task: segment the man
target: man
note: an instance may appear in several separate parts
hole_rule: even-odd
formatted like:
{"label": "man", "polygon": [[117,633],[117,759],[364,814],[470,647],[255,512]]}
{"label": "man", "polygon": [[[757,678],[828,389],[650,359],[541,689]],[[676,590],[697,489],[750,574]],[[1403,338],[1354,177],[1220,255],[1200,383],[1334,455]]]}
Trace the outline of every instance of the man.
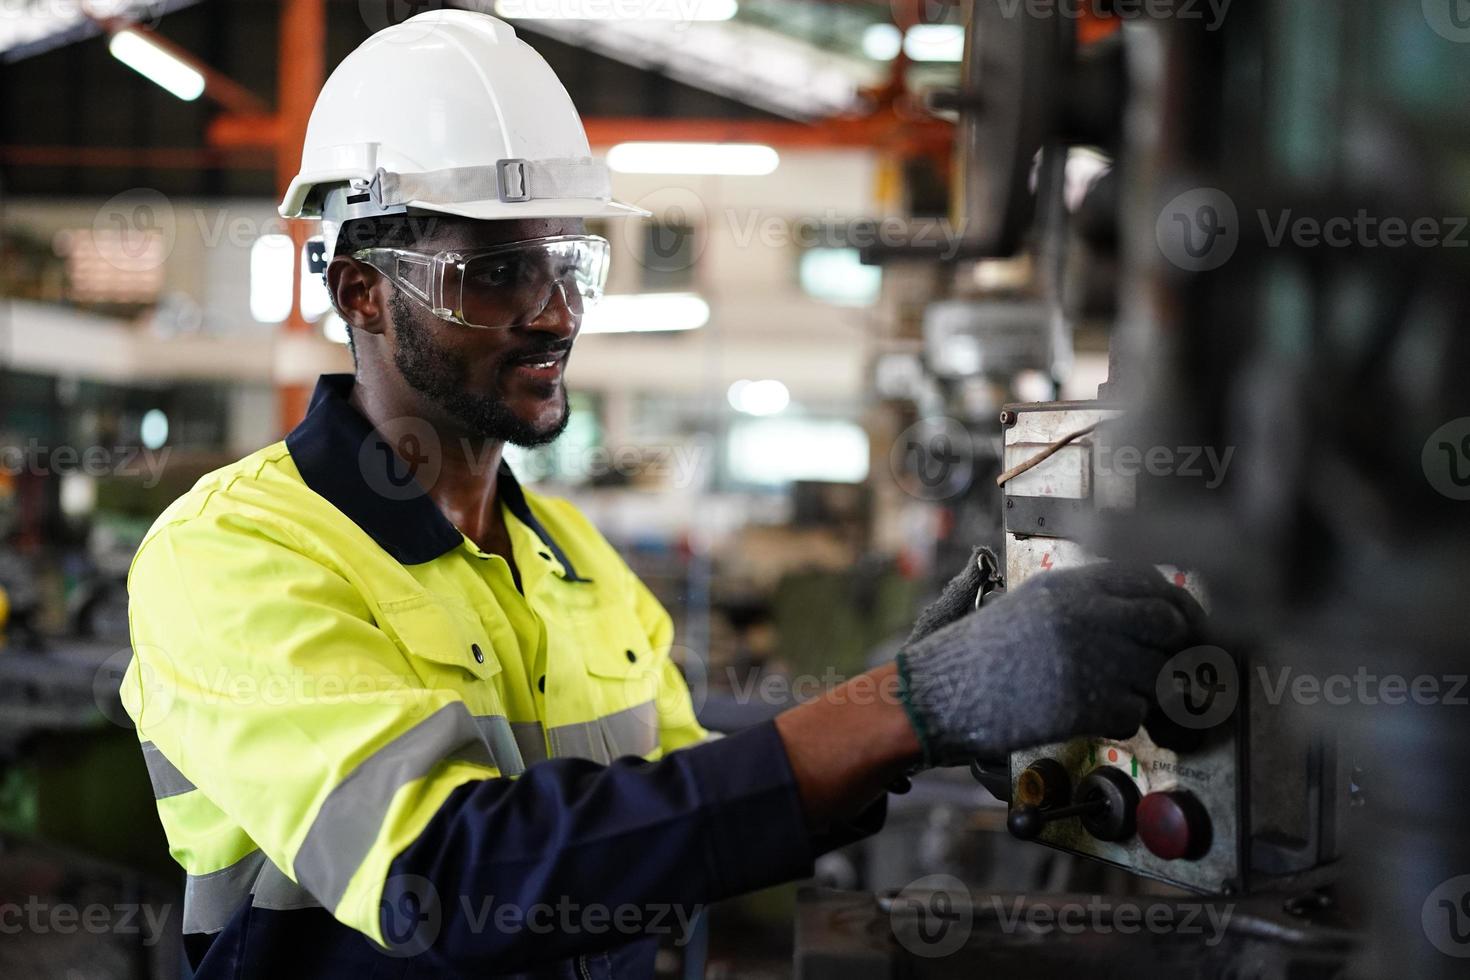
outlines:
{"label": "man", "polygon": [[883,788],[919,764],[950,765],[1079,732],[1125,735],[1137,728],[1159,664],[1186,640],[1193,608],[1155,573],[1103,569],[1049,576],[973,616],[974,576],[961,576],[923,619],[900,658],[764,725],[709,741],[670,653],[672,620],[595,529],[570,504],[524,491],[500,459],[505,442],[534,446],[554,438],[568,421],[563,373],[582,319],[605,279],[606,243],[586,233],[583,218],[636,212],[611,200],[568,97],[542,60],[495,18],[453,10],[420,16],[376,34],[339,67],[321,93],[284,214],[323,216],[331,297],[352,333],[357,375],[323,377],[306,418],[285,440],[206,477],[160,517],[137,554],[130,578],[134,660],[123,683],[174,855],[187,872],[185,944],[200,976],[535,975],[649,977],[657,935],[706,902],[809,874],[814,857],[881,824]]}

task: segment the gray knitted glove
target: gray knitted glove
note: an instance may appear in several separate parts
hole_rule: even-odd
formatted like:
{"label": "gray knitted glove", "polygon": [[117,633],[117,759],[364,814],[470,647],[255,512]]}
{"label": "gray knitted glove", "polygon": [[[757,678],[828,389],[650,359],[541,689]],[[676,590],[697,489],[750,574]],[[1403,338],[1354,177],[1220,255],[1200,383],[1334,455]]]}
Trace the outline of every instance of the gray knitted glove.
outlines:
{"label": "gray knitted glove", "polygon": [[897,657],[901,697],[925,751],[926,765],[962,765],[977,757],[999,757],[1018,749],[1084,734],[1123,738],[1138,730],[1154,691],[1158,672],[1169,656],[1185,648],[1204,615],[1188,593],[1168,583],[1157,571],[1106,564],[1040,574],[972,615],[962,617],[907,646]]}
{"label": "gray knitted glove", "polygon": [[993,565],[998,565],[993,552],[983,547],[977,547],[972,550],[969,560],[963,569],[947,583],[939,596],[919,614],[905,645],[912,645],[930,634],[969,613],[976,611],[976,598],[982,583],[980,567],[981,555],[987,556]]}

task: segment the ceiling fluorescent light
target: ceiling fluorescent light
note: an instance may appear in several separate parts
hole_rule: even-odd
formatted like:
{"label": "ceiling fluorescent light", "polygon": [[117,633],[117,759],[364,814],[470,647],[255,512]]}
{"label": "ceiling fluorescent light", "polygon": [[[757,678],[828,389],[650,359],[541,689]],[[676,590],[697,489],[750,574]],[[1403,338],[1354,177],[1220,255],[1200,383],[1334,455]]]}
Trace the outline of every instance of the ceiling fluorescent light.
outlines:
{"label": "ceiling fluorescent light", "polygon": [[137,31],[126,28],[113,35],[109,43],[109,50],[113,56],[182,100],[193,101],[199,98],[205,90],[205,80],[202,74]]}
{"label": "ceiling fluorescent light", "polygon": [[708,322],[710,315],[709,305],[703,298],[691,293],[605,294],[584,316],[581,334],[678,331],[698,329]]}
{"label": "ceiling fluorescent light", "polygon": [[495,8],[497,14],[508,19],[565,20],[628,20],[697,21],[727,21],[735,16],[738,6],[736,0],[497,0]]}
{"label": "ceiling fluorescent light", "polygon": [[760,176],[772,173],[779,166],[779,155],[772,147],[760,144],[723,143],[627,142],[613,146],[607,153],[607,165],[612,171],[624,173],[696,175]]}

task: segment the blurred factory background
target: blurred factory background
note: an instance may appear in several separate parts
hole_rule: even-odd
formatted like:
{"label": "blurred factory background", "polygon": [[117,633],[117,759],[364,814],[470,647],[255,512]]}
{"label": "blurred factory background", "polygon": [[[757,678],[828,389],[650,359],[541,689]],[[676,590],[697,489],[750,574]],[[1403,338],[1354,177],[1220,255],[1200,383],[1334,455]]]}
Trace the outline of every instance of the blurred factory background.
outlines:
{"label": "blurred factory background", "polygon": [[[812,677],[826,683],[892,656],[920,607],[980,544],[1006,553],[1007,405],[1095,399],[1109,379],[1136,382],[1147,439],[1165,445],[1266,445],[1268,460],[1242,451],[1234,496],[1169,486],[1098,549],[1214,572],[1221,604],[1252,637],[1310,634],[1297,650],[1366,648],[1428,669],[1461,655],[1465,558],[1448,547],[1466,514],[1424,482],[1419,452],[1430,432],[1467,412],[1464,252],[1278,249],[1250,227],[1257,203],[1321,217],[1358,211],[1443,217],[1470,210],[1470,29],[1456,4],[1246,0],[1197,7],[1201,19],[1109,16],[1110,4],[1061,4],[1074,14],[1026,17],[1006,2],[695,0],[619,4],[501,0],[492,7],[553,65],[614,172],[613,194],[655,216],[599,228],[614,248],[607,298],[588,319],[568,373],[574,421],[558,443],[510,456],[523,480],[581,506],[675,615],[681,658],[707,727],[730,730],[777,713]],[[275,216],[280,191],[296,171],[306,118],[326,72],[373,31],[440,4],[360,0],[2,0],[0,33],[0,905],[105,909],[97,927],[0,928],[0,975],[20,977],[176,977],[180,875],[167,852],[142,759],[114,689],[128,656],[125,577],[133,549],[160,510],[204,473],[280,438],[300,417],[317,374],[351,369],[343,326],[300,258],[310,229]],[[1013,893],[1167,893],[1113,864],[1012,840],[1003,803],[968,771],[940,771],[894,799],[884,833],[823,860],[818,884],[853,894],[884,893],[936,874]],[[1420,976],[1451,975],[1454,958],[1424,947],[1419,898],[1456,870],[1443,850],[1465,794],[1440,733],[1415,722],[1379,730],[1393,750],[1433,759],[1442,780],[1343,760],[1355,793],[1365,771],[1382,779],[1384,856],[1408,881],[1373,965],[1410,957]],[[820,975],[820,964],[868,964],[874,939],[843,946],[841,914],[814,927],[790,886],[714,909],[704,958],[709,977]],[[1215,279],[1207,257],[1159,255],[1160,207],[1189,191],[1240,202],[1239,255]],[[1310,953],[1237,951],[1261,971],[1173,976],[1340,976],[1345,929],[1300,918],[1299,937],[1265,925],[1249,941]],[[955,972],[861,972],[861,976],[971,976],[958,960],[920,960]],[[1391,327],[1415,315],[1430,324],[1406,340]],[[1321,791],[1353,809],[1348,778]],[[124,906],[173,918],[117,921]],[[1312,833],[1314,865],[1338,855]],[[689,968],[687,951],[669,951],[669,975]]]}

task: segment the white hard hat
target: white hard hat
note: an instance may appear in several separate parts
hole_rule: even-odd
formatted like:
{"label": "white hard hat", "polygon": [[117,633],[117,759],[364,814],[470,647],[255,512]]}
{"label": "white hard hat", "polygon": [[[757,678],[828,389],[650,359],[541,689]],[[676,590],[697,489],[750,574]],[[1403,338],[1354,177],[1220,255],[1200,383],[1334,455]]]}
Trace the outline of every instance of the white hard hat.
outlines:
{"label": "white hard hat", "polygon": [[343,220],[401,213],[413,209],[487,220],[532,218],[645,216],[647,211],[611,200],[610,177],[605,164],[592,158],[584,127],[567,92],[543,58],[516,35],[512,26],[490,15],[467,10],[443,9],[423,13],[373,34],[334,70],[317,98],[307,129],[300,172],[292,181],[278,210],[283,217],[322,217],[328,260]]}

